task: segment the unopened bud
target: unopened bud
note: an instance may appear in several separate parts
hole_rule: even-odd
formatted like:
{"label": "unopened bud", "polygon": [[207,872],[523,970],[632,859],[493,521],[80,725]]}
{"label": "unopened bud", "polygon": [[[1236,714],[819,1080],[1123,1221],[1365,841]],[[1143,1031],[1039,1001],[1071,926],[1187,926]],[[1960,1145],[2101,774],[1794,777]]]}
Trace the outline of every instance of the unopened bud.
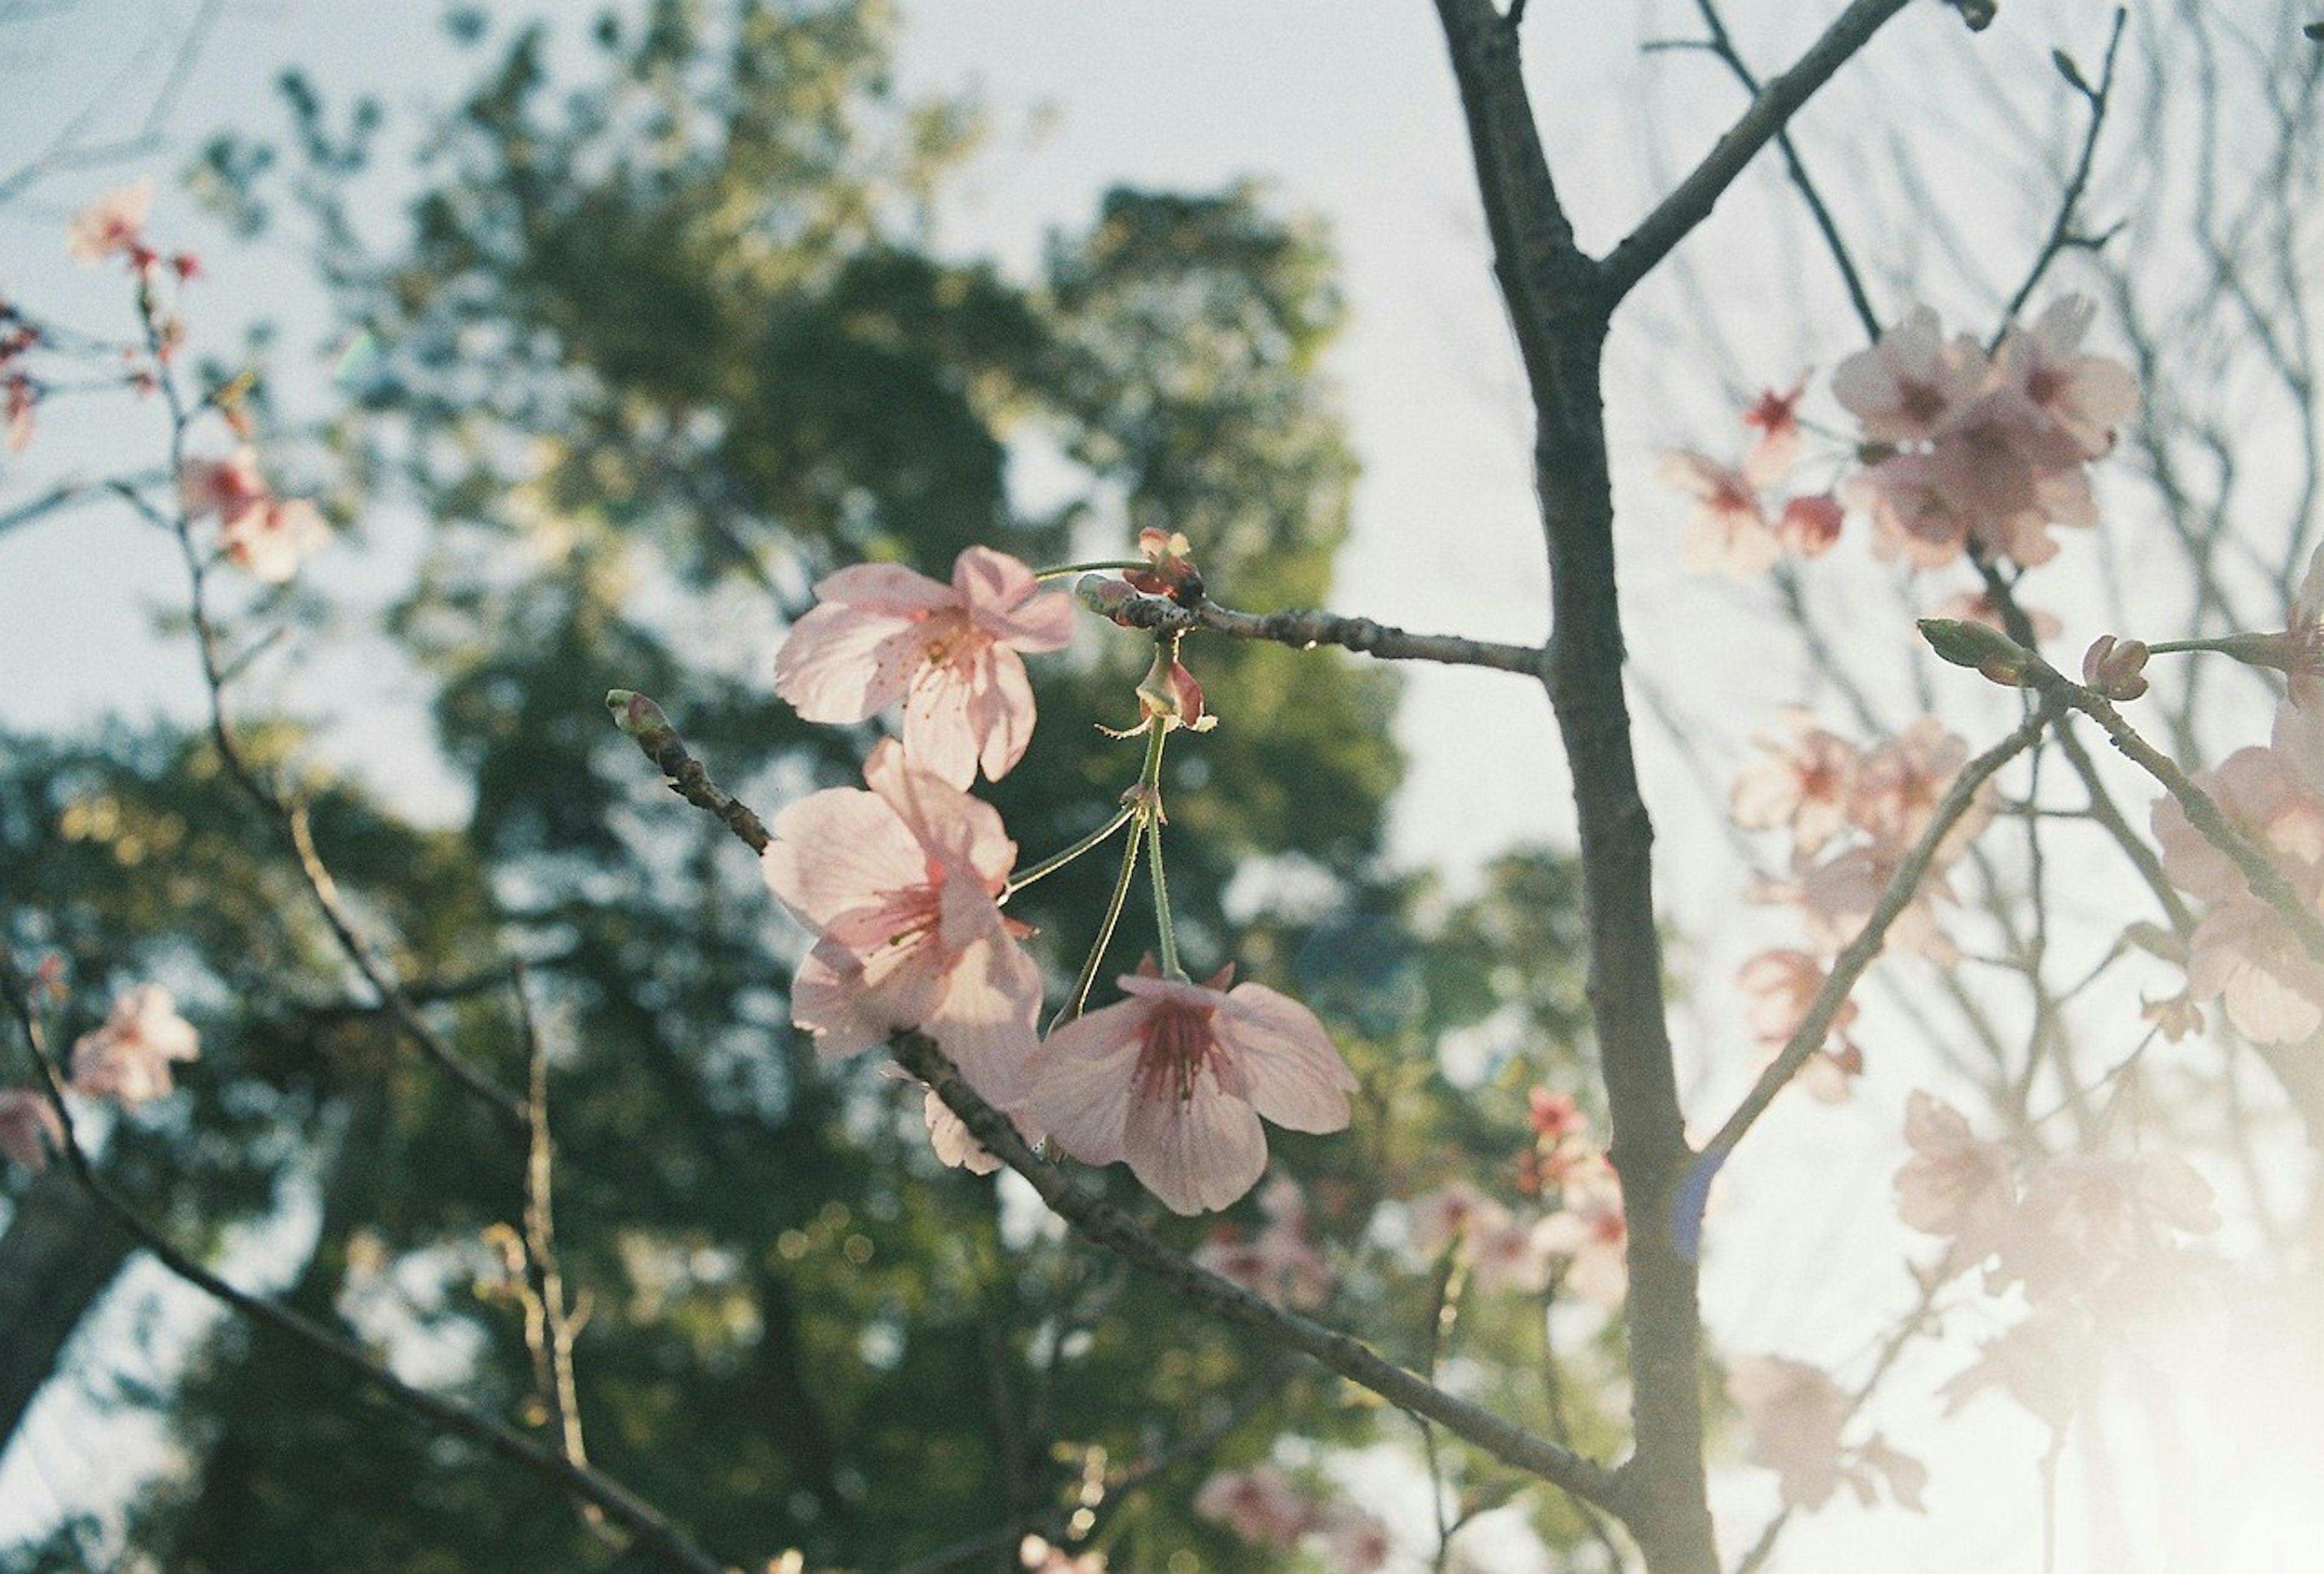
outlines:
{"label": "unopened bud", "polygon": [[1157,660],[1137,690],[1144,714],[1163,720],[1167,725],[1200,732],[1216,727],[1217,718],[1205,713],[1203,690],[1189,670],[1166,650],[1157,654]]}
{"label": "unopened bud", "polygon": [[2150,655],[2146,643],[2137,640],[2119,640],[2111,634],[2099,636],[2086,651],[2081,668],[2084,685],[2110,701],[2128,701],[2139,698],[2148,690],[2149,682],[2142,673]]}
{"label": "unopened bud", "polygon": [[1125,627],[1131,626],[1122,610],[1136,598],[1138,592],[1122,579],[1102,574],[1084,574],[1075,583],[1073,592],[1075,600],[1086,609]]}
{"label": "unopened bud", "polygon": [[1919,620],[1916,625],[1935,653],[1948,663],[1978,670],[1989,680],[2006,686],[2023,686],[2027,667],[2028,653],[2006,634],[1981,623],[1960,620],[1930,618]]}
{"label": "unopened bud", "polygon": [[1204,598],[1204,580],[1191,556],[1191,547],[1185,534],[1148,528],[1140,530],[1137,548],[1151,566],[1126,571],[1125,578],[1134,588],[1151,594],[1167,595],[1183,605],[1194,606]]}
{"label": "unopened bud", "polygon": [[615,724],[624,734],[650,744],[665,736],[674,736],[674,728],[665,712],[650,698],[636,692],[621,689],[608,690],[606,702]]}

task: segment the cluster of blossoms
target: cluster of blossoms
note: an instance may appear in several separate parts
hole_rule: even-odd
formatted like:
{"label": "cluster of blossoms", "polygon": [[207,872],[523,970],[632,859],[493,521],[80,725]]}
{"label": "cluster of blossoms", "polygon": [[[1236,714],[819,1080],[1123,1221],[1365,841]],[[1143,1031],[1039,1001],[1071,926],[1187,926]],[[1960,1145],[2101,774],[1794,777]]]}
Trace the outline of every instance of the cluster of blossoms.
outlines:
{"label": "cluster of blossoms", "polygon": [[194,458],[184,461],[178,477],[180,508],[189,521],[215,516],[219,521],[218,548],[229,560],[261,580],[280,584],[293,577],[301,561],[329,539],[329,528],[312,502],[278,497],[263,477],[254,450],[241,445],[223,460]]}
{"label": "cluster of blossoms", "polygon": [[[1207,726],[1199,688],[1177,661],[1176,636],[1161,637],[1154,671],[1139,689],[1147,764],[1111,821],[1068,851],[1024,871],[997,812],[967,792],[977,776],[1002,777],[1024,756],[1036,711],[1023,658],[1065,646],[1074,607],[1024,564],[984,547],[961,553],[948,585],[893,564],[851,566],[825,578],[778,656],[776,690],[809,721],[853,724],[901,704],[901,738],[877,744],[865,766],[866,788],[819,791],[779,815],[763,866],[773,892],[816,937],[793,983],[793,1017],[827,1057],[853,1055],[905,1029],[927,1034],[983,1099],[1011,1116],[1023,1132],[1092,1165],[1122,1162],[1172,1210],[1187,1214],[1226,1207],[1256,1184],[1268,1162],[1261,1117],[1291,1129],[1323,1133],[1345,1127],[1354,1080],[1312,1011],[1262,984],[1232,984],[1231,968],[1199,984],[1179,969],[1157,870],[1162,962],[1119,980],[1124,999],[1083,1015],[1081,1006],[1111,934],[1102,934],[1081,986],[1045,1039],[1038,1027],[1043,978],[1003,906],[1013,892],[1125,829],[1134,841],[1122,874],[1127,882],[1140,843],[1160,859],[1162,741],[1173,729]],[[1184,540],[1148,531],[1118,588],[1124,594],[1200,594]],[[927,1118],[938,1153],[952,1162],[990,1165],[967,1133],[932,1100]]]}
{"label": "cluster of blossoms", "polygon": [[[2302,907],[2324,917],[2324,548],[2309,564],[2283,632],[2186,641],[2157,649],[2218,649],[2251,663],[2278,667],[2289,675],[2288,692],[2277,709],[2270,745],[2244,748],[2192,780],[2210,795],[2229,824],[2271,860]],[[2324,1024],[2324,965],[2310,953],[2282,912],[2253,892],[2243,870],[2192,824],[2177,798],[2159,799],[2152,817],[2166,874],[2177,887],[2212,905],[2189,941],[2186,997],[2148,1008],[2174,1038],[2198,1019],[2195,1006],[2217,999],[2237,1031],[2259,1044],[2289,1044],[2305,1040]]]}
{"label": "cluster of blossoms", "polygon": [[[1786,831],[1793,843],[1784,877],[1756,879],[1747,893],[1748,900],[1796,907],[1808,934],[1805,948],[1774,948],[1746,962],[1739,973],[1753,1036],[1771,1057],[1796,1033],[1824,981],[1831,958],[1860,932],[1907,854],[1929,828],[1940,803],[1969,756],[1966,743],[1932,717],[1921,717],[1898,736],[1868,750],[1822,728],[1804,712],[1786,711],[1780,732],[1757,739],[1763,755],[1738,775],[1729,799],[1733,819],[1745,829]],[[1887,931],[1891,943],[1949,964],[1957,955],[1937,919],[1934,899],[1946,894],[1946,869],[1964,852],[1992,815],[1990,803],[1982,794],[1941,840],[1928,873]],[[1843,1099],[1863,1063],[1860,1049],[1846,1036],[1856,1012],[1851,1001],[1833,1018],[1828,1040],[1806,1067],[1806,1084],[1819,1098]]]}
{"label": "cluster of blossoms", "polygon": [[1987,1385],[1997,1385],[2056,1428],[2064,1428],[2078,1395],[2073,1375],[2089,1367],[2086,1347],[2094,1334],[2116,1335],[2136,1347],[2160,1349],[2184,1339],[2188,1318],[2216,1322],[2218,1309],[2208,1293],[2200,1264],[2176,1238],[2212,1232],[2219,1223],[2209,1186],[2182,1159],[2159,1151],[2121,1158],[2076,1155],[2043,1160],[2023,1174],[2006,1146],[1976,1137],[1964,1116],[1932,1095],[1915,1091],[1908,1104],[1904,1134],[1913,1155],[1895,1178],[1898,1214],[1907,1226],[1947,1241],[1946,1254],[1931,1272],[1934,1284],[1981,1268],[1988,1294],[2017,1287],[2032,1312],[1946,1388],[1956,1404]]}
{"label": "cluster of blossoms", "polygon": [[1296,1483],[1278,1467],[1263,1462],[1243,1471],[1213,1473],[1199,1489],[1193,1505],[1197,1514],[1229,1527],[1241,1541],[1286,1554],[1305,1545],[1323,1557],[1325,1566],[1351,1574],[1370,1574],[1387,1565],[1395,1547],[1384,1523],[1370,1512],[1339,1499],[1321,1496]]}
{"label": "cluster of blossoms", "polygon": [[1413,1199],[1407,1206],[1409,1242],[1415,1254],[1425,1263],[1461,1262],[1478,1291],[1541,1293],[1554,1283],[1588,1302],[1611,1310],[1626,1296],[1628,1230],[1618,1181],[1606,1155],[1590,1136],[1588,1120],[1567,1096],[1536,1088],[1530,1099],[1530,1119],[1536,1141],[1521,1164],[1523,1189],[1552,1200],[1550,1208],[1528,1218],[1462,1181]]}
{"label": "cluster of blossoms", "polygon": [[2085,465],[2112,449],[2116,427],[2136,408],[2137,386],[2127,368],[2110,359],[2079,353],[2096,308],[2085,297],[2069,296],[2053,302],[2031,327],[2012,327],[1991,354],[1968,335],[1946,336],[1933,309],[1917,305],[1872,346],[1840,362],[1831,381],[1833,396],[1858,421],[1857,471],[1838,491],[1770,502],[1766,495],[1790,474],[1801,447],[1796,406],[1806,383],[1764,394],[1743,419],[1763,434],[1739,465],[1730,465],[1691,451],[1667,456],[1662,478],[1697,501],[1680,553],[1688,568],[1748,578],[1770,567],[1786,551],[1811,557],[1831,547],[1840,532],[1843,502],[1873,520],[1875,553],[1923,568],[1942,566],[1969,551],[2034,566],[2056,555],[2049,526],[2090,526],[2098,517]]}
{"label": "cluster of blossoms", "polygon": [[[171,1065],[198,1058],[198,1038],[196,1029],[178,1013],[172,995],[159,984],[139,984],[115,999],[104,1023],[75,1042],[69,1089],[75,1093],[134,1107],[167,1096],[174,1086]],[[0,1090],[0,1153],[29,1171],[44,1169],[51,1148],[63,1146],[64,1131],[54,1108],[39,1090],[26,1086]]]}

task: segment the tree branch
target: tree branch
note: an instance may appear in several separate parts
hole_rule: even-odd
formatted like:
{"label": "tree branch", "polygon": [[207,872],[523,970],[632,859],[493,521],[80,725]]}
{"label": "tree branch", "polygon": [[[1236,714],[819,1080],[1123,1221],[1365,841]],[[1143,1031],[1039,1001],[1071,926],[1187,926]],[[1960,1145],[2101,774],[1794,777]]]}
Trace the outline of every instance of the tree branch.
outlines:
{"label": "tree branch", "polygon": [[936,1092],[988,1149],[1030,1184],[1047,1205],[1092,1240],[1163,1280],[1172,1292],[1201,1310],[1249,1328],[1268,1341],[1308,1357],[1405,1411],[1434,1422],[1498,1459],[1589,1502],[1611,1505],[1616,1477],[1605,1468],[1433,1385],[1409,1371],[1383,1359],[1353,1338],[1282,1308],[1204,1268],[1166,1245],[1121,1210],[1086,1191],[1031,1152],[1011,1121],[978,1095],[928,1038],[915,1033],[900,1035],[893,1043],[897,1063]]}
{"label": "tree branch", "polygon": [[1791,69],[1766,83],[1746,111],[1711,152],[1599,265],[1609,304],[1626,295],[1680,242],[1708,216],[1718,200],[1764,146],[1781,133],[1794,114],[1906,5],[1906,0],[1855,0]]}

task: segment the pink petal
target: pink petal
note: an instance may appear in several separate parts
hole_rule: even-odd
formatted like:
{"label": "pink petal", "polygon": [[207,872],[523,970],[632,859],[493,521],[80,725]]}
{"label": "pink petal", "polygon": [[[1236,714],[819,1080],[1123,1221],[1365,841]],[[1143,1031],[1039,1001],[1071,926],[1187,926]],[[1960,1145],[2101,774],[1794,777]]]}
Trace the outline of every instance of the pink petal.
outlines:
{"label": "pink petal", "polygon": [[1135,1080],[1142,1009],[1134,1000],[1092,1012],[1054,1031],[1033,1060],[1024,1105],[1027,1113],[1047,1132],[1060,1148],[1087,1164],[1116,1163],[1125,1156],[1123,1139]]}
{"label": "pink petal", "polygon": [[820,943],[800,964],[793,978],[790,999],[794,1025],[812,1032],[817,1054],[832,1060],[852,1056],[884,1041],[892,1028],[863,987],[860,962],[843,947]]}
{"label": "pink petal", "polygon": [[975,628],[989,639],[1003,641],[1019,649],[1038,652],[1060,649],[1070,638],[1074,615],[1071,601],[1060,593],[1044,594],[1032,570],[1018,559],[987,548],[973,547],[964,551],[954,562],[954,588]]}
{"label": "pink petal", "polygon": [[927,883],[926,858],[921,846],[890,805],[873,793],[849,787],[820,791],[787,807],[775,820],[772,841],[761,855],[764,878],[779,899],[805,923],[818,929],[826,927],[841,914],[873,904],[885,894]]}
{"label": "pink petal", "polygon": [[776,691],[807,721],[841,725],[863,721],[903,696],[922,665],[923,646],[920,625],[906,616],[829,602],[807,612],[793,627],[776,657]]}
{"label": "pink petal", "polygon": [[945,992],[938,1008],[921,1025],[984,1100],[1004,1109],[1024,1100],[1038,1044],[1037,1022],[1042,994],[1039,967],[1024,951],[996,930],[995,934],[955,955],[947,971]]}
{"label": "pink petal", "polygon": [[817,582],[813,590],[819,603],[844,605],[867,612],[908,618],[920,613],[962,606],[963,599],[953,588],[898,563],[857,564],[839,569]]}
{"label": "pink petal", "polygon": [[920,668],[905,696],[902,734],[904,746],[917,767],[957,788],[966,788],[975,777],[982,741],[969,713],[973,694],[956,665]]}
{"label": "pink petal", "polygon": [[928,769],[910,742],[908,716],[905,744],[883,741],[866,762],[865,776],[873,792],[890,805],[924,852],[923,870],[914,883],[926,882],[925,858],[934,858],[949,871],[973,871],[991,894],[997,895],[1013,864],[1016,850],[996,809],[960,790],[965,780],[955,782]]}
{"label": "pink petal", "polygon": [[1303,1005],[1263,985],[1247,982],[1230,992],[1215,1020],[1216,1033],[1247,1079],[1249,1099],[1259,1113],[1288,1129],[1310,1132],[1335,1131],[1347,1127],[1351,1116],[1347,1095],[1359,1085],[1314,1015]]}
{"label": "pink petal", "polygon": [[1024,662],[1013,650],[994,646],[981,654],[979,679],[968,690],[967,724],[979,741],[979,762],[988,781],[1004,777],[1022,757],[1029,742],[1037,717],[1037,705]]}
{"label": "pink petal", "polygon": [[1250,1104],[1223,1093],[1205,1067],[1186,1098],[1142,1096],[1131,1100],[1122,1138],[1130,1166],[1140,1182],[1175,1212],[1185,1215],[1227,1208],[1259,1180],[1268,1162],[1265,1139],[1259,1116]]}

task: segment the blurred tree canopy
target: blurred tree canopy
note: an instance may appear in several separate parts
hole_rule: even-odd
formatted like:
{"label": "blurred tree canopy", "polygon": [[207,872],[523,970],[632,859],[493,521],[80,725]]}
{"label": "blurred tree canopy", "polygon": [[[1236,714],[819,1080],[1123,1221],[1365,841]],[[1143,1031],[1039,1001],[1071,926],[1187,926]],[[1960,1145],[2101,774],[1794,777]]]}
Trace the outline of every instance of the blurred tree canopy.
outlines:
{"label": "blurred tree canopy", "polygon": [[[1119,189],[1026,281],[936,244],[934,203],[979,142],[973,107],[903,100],[888,77],[894,15],[884,3],[654,4],[573,38],[455,17],[479,60],[475,89],[428,132],[404,228],[383,249],[361,238],[381,115],[289,81],[290,137],[214,143],[196,183],[246,231],[305,225],[358,365],[327,437],[342,507],[425,520],[420,569],[383,632],[430,682],[437,746],[468,795],[456,824],[413,826],[378,791],[319,774],[288,722],[253,734],[306,781],[318,846],[432,1021],[471,1064],[512,1091],[528,1075],[510,962],[521,959],[547,1063],[562,1270],[586,1304],[575,1357],[590,1456],[726,1557],[892,1569],[945,1552],[986,1568],[1014,1556],[1009,1524],[1071,1507],[1087,1477],[1178,1459],[1102,1522],[1117,1569],[1248,1566],[1252,1551],[1185,1509],[1205,1469],[1261,1457],[1279,1432],[1330,1444],[1410,1436],[1322,1376],[1181,1312],[1159,1290],[1041,1226],[1029,1201],[934,1163],[914,1096],[863,1062],[823,1066],[787,1020],[788,931],[742,849],[667,793],[604,713],[609,686],[652,694],[720,778],[766,813],[807,787],[851,781],[869,732],[805,727],[771,694],[772,640],[824,572],[872,557],[944,576],[963,547],[989,542],[1036,563],[1118,557],[1140,526],[1185,532],[1220,597],[1256,608],[1320,603],[1345,536],[1355,466],[1322,364],[1342,314],[1326,238],[1244,188],[1201,195]],[[0,802],[11,946],[68,958],[78,1013],[101,1012],[108,983],[168,979],[205,1033],[184,1100],[106,1132],[106,1168],[189,1243],[213,1247],[239,1222],[299,1244],[284,1299],[498,1414],[540,1422],[532,1362],[486,1237],[521,1210],[520,1147],[439,1072],[402,1051],[202,737],[156,732],[6,742]],[[1341,1313],[1399,1359],[1426,1360],[1434,1289],[1360,1233],[1378,1200],[1463,1173],[1514,1175],[1530,1082],[1579,1086],[1580,974],[1512,976],[1498,959],[1563,934],[1581,955],[1572,871],[1547,855],[1512,855],[1469,902],[1380,869],[1383,808],[1400,779],[1390,677],[1328,656],[1198,640],[1187,653],[1224,725],[1173,755],[1170,876],[1193,969],[1228,963],[1313,998],[1382,1110],[1343,1138],[1278,1143],[1342,1256]],[[226,1322],[171,1392],[119,1396],[164,1412],[186,1464],[134,1507],[133,1550],[175,1572],[639,1567],[555,1492],[369,1398],[261,1330]],[[1138,761],[1093,726],[1128,723],[1148,649],[1097,628],[1035,672],[1045,723],[1028,759],[990,794],[1029,860],[1102,822]],[[1012,902],[1060,981],[1081,960],[1112,871],[1098,856]],[[1511,1382],[1538,1357],[1538,1315],[1465,1327],[1461,1355]],[[1482,1085],[1450,1085],[1434,1045],[1464,1026],[1493,1040]],[[51,1308],[30,1391],[103,1279]],[[73,1526],[17,1564],[78,1567]],[[1113,959],[1126,971],[1148,937],[1133,907]],[[1582,1527],[1546,1508],[1544,1533],[1569,1543]],[[0,1263],[37,1262],[12,1228]],[[1206,1225],[1163,1221],[1189,1247]]]}

